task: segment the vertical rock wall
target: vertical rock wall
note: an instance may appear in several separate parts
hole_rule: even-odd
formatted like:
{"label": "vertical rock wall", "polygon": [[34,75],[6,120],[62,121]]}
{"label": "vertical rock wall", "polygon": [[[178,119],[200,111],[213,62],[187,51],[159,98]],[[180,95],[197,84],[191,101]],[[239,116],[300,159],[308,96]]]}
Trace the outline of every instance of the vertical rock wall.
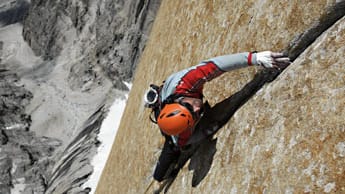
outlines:
{"label": "vertical rock wall", "polygon": [[[318,25],[330,21],[332,17],[324,16],[335,10],[340,16],[345,14],[344,1],[273,1],[269,0],[257,1],[204,1],[163,1],[157,17],[147,46],[137,70],[127,106],[110,156],[96,193],[143,193],[152,179],[152,175],[163,141],[157,127],[148,120],[149,111],[144,109],[142,98],[146,88],[151,83],[160,84],[168,75],[176,71],[196,64],[201,60],[218,55],[246,51],[261,50],[290,51],[290,55],[297,54],[293,63],[274,81],[265,86],[237,112],[229,122],[217,135],[217,149],[211,168],[206,177],[195,189],[191,187],[193,173],[185,167],[170,188],[169,193],[323,193],[344,193],[344,143],[345,139],[344,84],[345,73],[344,62],[344,18],[336,17],[339,22],[327,24],[324,32],[317,33],[309,29],[319,29]],[[205,86],[205,98],[213,104],[241,89],[261,67],[251,67],[227,73]],[[314,41],[303,41],[316,34],[318,38]],[[298,52],[292,48],[294,44],[303,48]],[[155,184],[148,192],[153,192]]]}
{"label": "vertical rock wall", "polygon": [[273,193],[285,192],[302,193],[314,192],[337,193],[345,193],[345,162],[344,158],[345,144],[345,99],[345,70],[344,65],[345,18],[342,18],[321,36],[276,80],[262,89],[254,99],[249,102],[237,113],[224,131],[219,136],[229,134],[227,138],[221,138],[224,148],[224,154],[232,155],[229,161],[217,160],[224,165],[230,165],[230,168],[219,168],[225,171],[216,173],[210,179],[226,174],[231,180],[231,186],[227,186],[228,189],[235,189],[240,193],[247,192],[251,193],[269,191]]}

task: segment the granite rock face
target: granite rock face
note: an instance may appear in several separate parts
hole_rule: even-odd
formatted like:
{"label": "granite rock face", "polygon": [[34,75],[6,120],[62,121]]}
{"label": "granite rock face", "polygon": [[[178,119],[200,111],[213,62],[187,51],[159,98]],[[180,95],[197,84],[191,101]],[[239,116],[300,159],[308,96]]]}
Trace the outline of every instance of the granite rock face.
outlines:
{"label": "granite rock face", "polygon": [[[160,84],[167,76],[176,71],[196,64],[201,60],[224,54],[255,50],[260,51],[269,50],[286,52],[294,62],[275,79],[265,85],[235,113],[228,123],[217,134],[216,150],[211,159],[212,163],[206,176],[196,187],[192,187],[194,173],[185,166],[171,186],[168,193],[345,193],[344,153],[345,79],[344,57],[345,23],[345,1],[233,1],[214,2],[206,1],[163,1],[156,19],[149,41],[136,72],[126,109],[109,159],[96,193],[143,193],[152,180],[152,174],[163,143],[158,127],[148,120],[150,111],[144,108],[142,99],[147,86],[151,83]],[[227,73],[207,84],[204,89],[205,98],[213,105],[238,91],[260,71],[261,67],[251,67]],[[154,184],[147,192],[152,193],[158,186]]]}
{"label": "granite rock face", "polygon": [[117,98],[125,98],[129,88],[123,82],[130,82],[139,57],[143,50],[161,0],[141,1],[117,1],[103,0],[95,1],[59,0],[55,1],[35,0],[5,0],[0,2],[0,131],[0,164],[1,168],[0,177],[0,193],[89,193],[91,188],[82,188],[84,184],[93,172],[93,168],[90,162],[97,151],[97,147],[102,144],[97,138],[101,124],[112,102]]}
{"label": "granite rock face", "polygon": [[[345,73],[343,52],[345,51],[345,18],[342,18],[321,36],[307,49],[296,60],[278,79],[265,88],[236,115],[229,125],[231,137],[224,139],[224,145],[231,142],[233,146],[226,152],[232,154],[234,160],[229,162],[233,169],[229,169],[230,177],[238,177],[232,181],[232,189],[236,188],[240,192],[269,191],[306,193],[310,192],[341,193],[345,192],[344,146],[345,140],[345,123],[343,119],[345,115],[345,87]],[[250,112],[254,113],[250,117],[243,117]],[[245,183],[251,183],[246,187],[241,186]],[[253,169],[253,173],[246,170]]]}

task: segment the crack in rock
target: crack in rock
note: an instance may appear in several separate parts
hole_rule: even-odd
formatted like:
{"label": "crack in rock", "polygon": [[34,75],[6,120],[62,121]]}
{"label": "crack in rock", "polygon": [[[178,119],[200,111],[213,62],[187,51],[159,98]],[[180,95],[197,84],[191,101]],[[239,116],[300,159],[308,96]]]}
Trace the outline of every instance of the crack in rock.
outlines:
{"label": "crack in rock", "polygon": [[334,6],[329,7],[326,11],[326,13],[321,16],[318,21],[313,24],[312,27],[307,30],[295,38],[286,49],[285,53],[287,53],[291,60],[292,61],[293,61],[305,50],[325,31],[329,28],[341,18],[345,15],[345,0],[341,0],[336,2]]}

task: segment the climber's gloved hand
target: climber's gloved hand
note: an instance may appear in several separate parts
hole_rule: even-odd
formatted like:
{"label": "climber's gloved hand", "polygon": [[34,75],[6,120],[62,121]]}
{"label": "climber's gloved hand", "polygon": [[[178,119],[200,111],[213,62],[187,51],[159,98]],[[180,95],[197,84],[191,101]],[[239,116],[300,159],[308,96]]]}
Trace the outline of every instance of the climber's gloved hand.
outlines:
{"label": "climber's gloved hand", "polygon": [[260,52],[256,53],[256,56],[257,64],[262,66],[266,68],[284,68],[288,66],[291,63],[289,57],[285,56],[283,53],[267,51],[262,51],[264,52]]}

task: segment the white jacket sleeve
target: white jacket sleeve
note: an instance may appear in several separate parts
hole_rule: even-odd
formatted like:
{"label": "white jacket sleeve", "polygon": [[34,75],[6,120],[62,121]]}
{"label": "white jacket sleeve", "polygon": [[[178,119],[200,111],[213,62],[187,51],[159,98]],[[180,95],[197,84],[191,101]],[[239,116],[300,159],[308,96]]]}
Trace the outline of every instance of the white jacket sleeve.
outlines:
{"label": "white jacket sleeve", "polygon": [[232,54],[228,55],[220,56],[204,61],[204,62],[208,62],[210,61],[214,63],[216,65],[222,70],[225,71],[229,71],[245,67],[252,65],[258,65],[256,58],[256,53],[244,52],[242,53]]}

